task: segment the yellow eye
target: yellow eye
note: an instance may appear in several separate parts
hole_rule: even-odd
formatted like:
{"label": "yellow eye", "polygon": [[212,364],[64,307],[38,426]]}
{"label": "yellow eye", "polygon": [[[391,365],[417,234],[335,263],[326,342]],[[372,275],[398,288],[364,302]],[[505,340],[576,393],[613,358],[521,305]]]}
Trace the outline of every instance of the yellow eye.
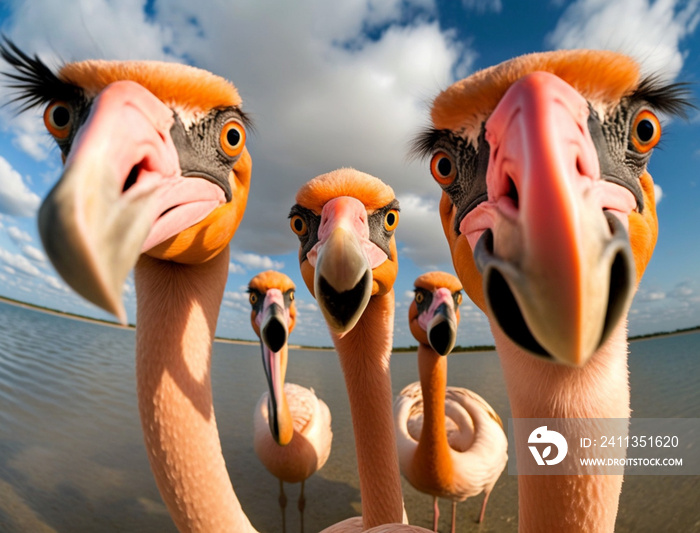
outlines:
{"label": "yellow eye", "polygon": [[417,304],[421,304],[424,301],[425,297],[423,293],[421,292],[416,292],[415,297],[415,301]]}
{"label": "yellow eye", "polygon": [[301,236],[305,235],[308,231],[308,227],[306,221],[299,215],[292,216],[290,221],[290,225],[295,234]]}
{"label": "yellow eye", "polygon": [[294,301],[295,299],[295,293],[296,292],[292,291],[290,293],[290,301]]}
{"label": "yellow eye", "polygon": [[461,305],[463,298],[461,291],[458,291],[454,296],[455,302],[457,306]]}
{"label": "yellow eye", "polygon": [[53,101],[46,109],[44,113],[44,122],[47,129],[51,135],[58,139],[66,139],[70,133],[73,116],[72,107],[65,102],[59,101]]}
{"label": "yellow eye", "polygon": [[456,166],[451,156],[443,151],[438,151],[432,156],[430,167],[433,178],[441,185],[445,186],[450,184],[454,181],[456,174]]}
{"label": "yellow eye", "polygon": [[222,128],[220,136],[220,143],[223,150],[228,156],[233,157],[238,156],[241,152],[245,144],[246,136],[244,127],[238,121],[229,121]]}
{"label": "yellow eye", "polygon": [[631,134],[631,142],[635,149],[641,153],[647,153],[658,144],[661,136],[661,126],[659,120],[651,111],[644,109],[638,113],[633,122]]}
{"label": "yellow eye", "polygon": [[393,231],[397,227],[399,219],[399,212],[395,209],[390,209],[386,214],[384,220],[384,226],[387,231]]}
{"label": "yellow eye", "polygon": [[255,305],[258,302],[259,298],[257,294],[255,292],[251,292],[249,295],[249,301],[251,305]]}

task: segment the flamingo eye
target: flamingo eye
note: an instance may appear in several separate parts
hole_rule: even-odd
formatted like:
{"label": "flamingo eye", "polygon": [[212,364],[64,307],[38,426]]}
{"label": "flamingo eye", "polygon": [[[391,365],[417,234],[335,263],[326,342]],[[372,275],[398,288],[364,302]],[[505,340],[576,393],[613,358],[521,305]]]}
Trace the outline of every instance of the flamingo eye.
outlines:
{"label": "flamingo eye", "polygon": [[257,303],[259,299],[258,295],[254,292],[251,292],[249,296],[249,301],[251,305],[255,305]]}
{"label": "flamingo eye", "polygon": [[397,227],[399,219],[399,212],[395,209],[390,209],[386,214],[384,220],[384,226],[387,231],[393,231]]}
{"label": "flamingo eye", "polygon": [[223,127],[220,134],[220,144],[225,154],[231,157],[237,157],[241,152],[245,144],[246,134],[243,125],[236,121],[228,121]]}
{"label": "flamingo eye", "polygon": [[658,144],[661,134],[661,126],[659,120],[651,111],[644,109],[638,113],[633,122],[631,134],[631,143],[636,150],[641,153],[647,153]]}
{"label": "flamingo eye", "polygon": [[58,139],[66,139],[69,135],[72,123],[73,115],[71,106],[65,102],[59,101],[53,101],[46,109],[44,113],[44,122],[47,129],[52,136]]}
{"label": "flamingo eye", "polygon": [[432,156],[430,167],[433,178],[441,185],[445,186],[450,184],[454,181],[456,174],[456,166],[451,156],[443,151],[438,151]]}
{"label": "flamingo eye", "polygon": [[308,230],[307,222],[299,215],[294,215],[289,222],[293,232],[299,236],[302,236],[306,234]]}

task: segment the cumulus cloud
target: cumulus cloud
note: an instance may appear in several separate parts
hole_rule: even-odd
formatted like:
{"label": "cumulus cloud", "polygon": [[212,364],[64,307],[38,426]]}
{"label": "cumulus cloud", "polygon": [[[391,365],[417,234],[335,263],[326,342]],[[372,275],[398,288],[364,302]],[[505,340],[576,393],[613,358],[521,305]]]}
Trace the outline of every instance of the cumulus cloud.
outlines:
{"label": "cumulus cloud", "polygon": [[23,245],[22,248],[22,253],[28,258],[41,263],[46,263],[46,257],[44,253],[39,249],[33,246],[29,245]]}
{"label": "cumulus cloud", "polygon": [[661,186],[655,183],[654,186],[654,192],[655,204],[658,205],[661,201],[663,197],[663,191]]}
{"label": "cumulus cloud", "polygon": [[31,276],[40,276],[41,274],[38,268],[22,255],[12,253],[4,249],[0,248],[0,261],[4,262],[8,266],[13,269],[22,272]]}
{"label": "cumulus cloud", "polygon": [[7,228],[7,234],[16,244],[21,245],[24,243],[32,242],[32,237],[26,232],[22,230],[15,226],[11,226]]}
{"label": "cumulus cloud", "polygon": [[39,196],[29,189],[22,177],[10,164],[6,159],[0,157],[0,211],[11,215],[22,216],[33,216],[38,208],[40,201]]}
{"label": "cumulus cloud", "polygon": [[452,264],[448,245],[443,232],[438,210],[438,195],[423,197],[412,193],[408,193],[399,197],[401,208],[399,225],[396,231],[397,238],[402,244],[400,252],[427,269],[452,269]]}
{"label": "cumulus cloud", "polygon": [[681,41],[694,31],[700,19],[700,2],[693,0],[687,2],[676,0],[619,0],[612,2],[605,0],[578,0],[567,7],[553,32],[546,37],[548,44],[556,48],[586,48],[615,50],[627,53],[641,62],[645,74],[658,74],[668,79],[674,79],[681,70],[686,55],[681,49]]}
{"label": "cumulus cloud", "polygon": [[[268,270],[273,269],[278,270],[284,268],[284,263],[280,261],[276,261],[267,256],[252,253],[237,251],[233,251],[231,254],[233,268],[235,273],[244,273],[249,270]],[[242,266],[243,272],[240,272]]]}

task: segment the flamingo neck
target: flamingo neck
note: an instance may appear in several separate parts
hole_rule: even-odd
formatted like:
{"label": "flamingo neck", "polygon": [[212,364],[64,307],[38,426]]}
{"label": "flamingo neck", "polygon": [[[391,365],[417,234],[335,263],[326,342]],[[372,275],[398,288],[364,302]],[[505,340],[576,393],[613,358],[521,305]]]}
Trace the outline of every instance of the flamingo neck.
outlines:
{"label": "flamingo neck", "polygon": [[346,382],[353,424],[362,501],[362,519],[364,529],[388,523],[399,523],[403,521],[404,512],[392,409],[392,393],[389,367],[393,337],[394,305],[394,290],[384,295],[372,297],[360,320],[351,331],[343,335],[332,335]]}
{"label": "flamingo neck", "polygon": [[179,531],[255,531],[243,511],[232,487],[224,461],[213,407],[211,381],[211,350],[220,306],[226,280],[229,254],[227,249],[211,260],[197,265],[185,265],[161,261],[142,255],[136,266],[135,279],[137,299],[136,366],[139,409],[146,446],[152,470],[162,497]]}
{"label": "flamingo neck", "polygon": [[[591,358],[583,368],[570,368],[537,358],[521,350],[510,341],[495,323],[491,324],[507,387],[513,418],[630,418],[630,399],[627,362],[627,336],[625,319],[613,332],[608,340]],[[598,532],[613,532],[622,482],[622,475],[540,476],[519,476],[519,531]],[[527,453],[527,446],[519,441],[516,452]]]}
{"label": "flamingo neck", "polygon": [[432,477],[439,476],[445,479],[443,483],[449,486],[453,471],[446,429],[445,416],[445,397],[447,374],[447,357],[439,355],[429,346],[419,342],[418,353],[419,372],[423,401],[423,413],[424,417],[420,437],[414,458],[414,464],[430,473]]}

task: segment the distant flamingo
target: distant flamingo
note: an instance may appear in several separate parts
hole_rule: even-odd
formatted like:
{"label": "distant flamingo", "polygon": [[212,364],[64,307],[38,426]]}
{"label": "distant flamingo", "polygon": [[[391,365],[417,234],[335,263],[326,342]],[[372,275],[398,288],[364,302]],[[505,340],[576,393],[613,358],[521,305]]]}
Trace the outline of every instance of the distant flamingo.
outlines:
{"label": "distant flamingo", "polygon": [[299,257],[301,273],[308,288],[315,297],[327,323],[341,363],[349,398],[354,431],[362,501],[362,517],[351,518],[324,531],[329,532],[361,531],[386,524],[401,524],[405,520],[392,414],[392,397],[389,367],[393,335],[394,299],[393,287],[398,267],[394,231],[399,222],[398,203],[392,189],[376,178],[353,169],[341,169],[312,179],[297,192],[297,203],[290,211],[291,227],[300,239]]}
{"label": "distant flamingo", "polygon": [[419,343],[418,354],[420,381],[406,386],[395,400],[394,408],[400,464],[403,475],[418,490],[434,496],[434,514],[433,529],[437,532],[439,519],[438,496],[452,500],[452,514],[451,531],[455,533],[456,519],[456,503],[484,491],[485,495],[478,521],[482,523],[489,495],[505,466],[507,459],[507,440],[499,417],[483,398],[471,391],[457,387],[446,387],[447,373],[447,356],[454,346],[459,318],[459,305],[462,299],[461,284],[457,278],[444,272],[429,272],[418,277],[415,282],[415,297],[409,309],[409,321],[411,332]]}
{"label": "distant flamingo", "polygon": [[301,482],[301,491],[298,503],[302,533],[304,529],[304,510],[305,506],[304,481],[325,465],[330,453],[332,437],[330,412],[328,406],[309,389],[284,381],[288,359],[288,336],[294,328],[296,319],[295,285],[286,275],[275,271],[266,271],[255,276],[249,283],[248,290],[251,307],[251,323],[261,342],[263,364],[269,388],[260,398],[254,413],[254,450],[263,464],[280,482],[280,505],[282,509],[282,532],[286,531],[285,509],[287,501],[282,484]]}

